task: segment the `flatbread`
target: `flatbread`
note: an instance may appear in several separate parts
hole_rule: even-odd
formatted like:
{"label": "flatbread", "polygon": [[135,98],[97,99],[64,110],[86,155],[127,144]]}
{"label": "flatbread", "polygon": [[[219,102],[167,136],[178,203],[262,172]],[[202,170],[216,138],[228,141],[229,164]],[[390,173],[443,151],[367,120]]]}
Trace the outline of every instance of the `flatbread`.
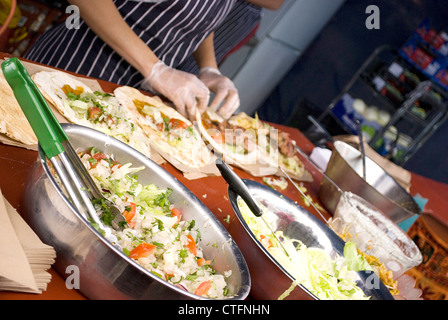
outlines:
{"label": "flatbread", "polygon": [[[272,162],[273,161],[275,167],[281,167],[286,173],[290,177],[297,180],[310,182],[313,181],[312,175],[306,170],[303,162],[299,159],[296,147],[296,141],[290,139],[289,134],[277,129],[258,119],[258,117],[253,118],[242,112],[231,117],[228,121],[232,124],[258,131],[258,143],[262,142],[261,148],[266,149],[266,145],[269,151],[270,152],[265,152]],[[279,168],[275,175],[282,176],[286,175]],[[284,146],[288,145],[289,152],[287,153],[283,152],[282,145]],[[263,141],[261,138],[263,134],[267,134],[269,136],[263,138],[268,141]],[[285,140],[282,143],[281,140]]]}
{"label": "flatbread", "polygon": [[13,91],[6,80],[1,69],[0,70],[0,132],[13,140],[29,146],[37,145],[38,142],[33,130],[15,97]]}
{"label": "flatbread", "polygon": [[199,174],[211,174],[215,175],[219,174],[215,164],[216,157],[211,153],[202,139],[199,133],[192,123],[173,108],[167,105],[157,97],[152,97],[144,94],[134,88],[126,86],[122,86],[117,88],[114,93],[118,100],[127,111],[143,130],[150,139],[151,148],[155,149],[163,157],[174,166],[185,173],[195,172]]}
{"label": "flatbread", "polygon": [[120,105],[118,101],[114,95],[100,91],[94,91],[83,82],[73,77],[67,73],[59,71],[42,71],[31,75],[34,81],[46,99],[70,122],[92,128],[107,134],[129,145],[142,153],[148,157],[152,157],[148,138],[143,132],[139,126],[135,125],[133,120]]}
{"label": "flatbread", "polygon": [[[256,117],[254,118],[249,116],[244,112],[234,115],[226,121],[214,112],[209,110],[202,114],[197,113],[197,123],[203,135],[214,149],[221,153],[227,160],[233,161],[235,165],[255,176],[273,175],[284,176],[281,167],[291,178],[302,181],[312,181],[312,176],[305,168],[298,156],[295,147],[295,141],[289,139],[287,134],[261,121]],[[289,155],[284,154],[279,142],[281,136],[284,139],[288,139],[288,143],[292,144]],[[243,135],[246,140],[235,141],[235,136],[232,141],[226,133],[227,129],[230,133],[242,130],[238,136]],[[217,139],[217,130],[221,132],[221,138]],[[225,141],[219,141],[223,136]],[[220,129],[213,129],[218,126]],[[209,125],[211,121],[214,125]],[[252,140],[249,144],[247,140]]]}
{"label": "flatbread", "polygon": [[[275,156],[269,154],[255,142],[259,133],[257,130],[248,130],[241,128],[240,134],[234,135],[232,130],[228,131],[215,128],[226,121],[216,113],[210,110],[208,110],[202,114],[197,111],[196,118],[196,124],[203,137],[212,148],[222,156],[223,160],[227,163],[240,168],[254,176],[262,176],[275,174],[278,171],[274,160]],[[208,124],[211,122],[215,124],[212,128]]]}

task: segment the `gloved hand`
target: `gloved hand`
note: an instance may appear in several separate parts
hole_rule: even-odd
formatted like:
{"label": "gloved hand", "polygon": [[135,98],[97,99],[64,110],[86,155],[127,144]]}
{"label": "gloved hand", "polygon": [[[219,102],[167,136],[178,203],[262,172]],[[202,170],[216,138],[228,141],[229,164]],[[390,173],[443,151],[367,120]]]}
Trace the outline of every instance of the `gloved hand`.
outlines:
{"label": "gloved hand", "polygon": [[[240,102],[238,91],[230,79],[222,75],[218,69],[211,67],[208,67],[200,69],[198,77],[212,92],[216,93],[214,99],[210,105],[209,108],[214,111],[218,110],[219,114],[226,119],[230,117],[239,106]],[[225,102],[220,108],[220,106],[223,101]]]}
{"label": "gloved hand", "polygon": [[166,65],[162,61],[158,61],[153,67],[150,75],[145,78],[142,84],[142,88],[150,91],[155,94],[161,94],[171,101],[182,115],[193,121],[196,114],[196,107],[201,113],[206,110],[210,95],[210,91],[202,81],[198,79],[195,75],[172,68]]}

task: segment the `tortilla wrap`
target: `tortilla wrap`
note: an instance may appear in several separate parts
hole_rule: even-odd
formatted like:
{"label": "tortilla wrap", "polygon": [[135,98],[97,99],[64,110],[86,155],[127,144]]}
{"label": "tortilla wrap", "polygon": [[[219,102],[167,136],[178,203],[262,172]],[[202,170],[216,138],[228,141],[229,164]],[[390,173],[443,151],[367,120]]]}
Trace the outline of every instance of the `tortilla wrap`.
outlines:
{"label": "tortilla wrap", "polygon": [[1,69],[0,70],[0,133],[4,134],[8,137],[13,140],[29,146],[33,145],[37,145],[38,142],[33,130],[15,97],[13,91],[5,78]]}
{"label": "tortilla wrap", "polygon": [[[206,146],[199,133],[190,121],[173,108],[167,105],[157,97],[149,96],[132,87],[123,86],[116,89],[114,93],[118,100],[131,116],[143,130],[150,139],[151,147],[161,154],[166,160],[185,173],[192,172],[217,175],[218,171],[214,161],[215,157]],[[161,131],[156,125],[155,117],[160,117],[162,116],[168,119],[176,119],[185,123],[188,127],[188,132],[182,132],[182,135],[174,142],[172,133],[166,129]],[[143,109],[150,110],[151,114],[143,112]]]}
{"label": "tortilla wrap", "polygon": [[[231,165],[238,167],[254,176],[260,176],[271,175],[277,172],[277,168],[275,165],[275,161],[273,161],[273,157],[269,156],[264,150],[257,145],[254,149],[249,152],[241,152],[235,151],[240,147],[234,143],[225,143],[216,141],[212,136],[215,134],[213,127],[208,129],[204,126],[203,117],[208,117],[212,120],[220,123],[224,121],[224,119],[214,112],[208,109],[204,114],[196,113],[196,124],[203,137],[215,152],[219,153],[225,162]],[[252,134],[259,134],[255,130],[251,132],[247,131],[248,135],[241,138],[250,140],[253,138]]]}
{"label": "tortilla wrap", "polygon": [[218,143],[211,135],[210,129],[206,129],[202,120],[204,115],[216,122],[221,123],[226,121],[216,113],[208,109],[205,114],[201,115],[197,113],[197,123],[203,136],[204,136],[213,148],[222,154],[225,160],[233,162],[237,166],[255,176],[273,175],[284,176],[284,174],[280,168],[281,167],[291,178],[302,181],[312,181],[312,175],[305,169],[304,165],[296,155],[292,157],[285,157],[271,141],[269,137],[278,133],[278,130],[265,124],[256,117],[254,118],[249,116],[244,112],[234,115],[227,120],[228,123],[243,130],[249,131],[256,135],[256,140],[257,147],[251,152],[244,154],[235,153],[232,148],[226,147],[228,144],[222,143]]}
{"label": "tortilla wrap", "polygon": [[70,122],[92,128],[105,133],[124,142],[149,157],[153,158],[155,154],[151,154],[149,140],[138,125],[134,127],[132,119],[124,111],[119,104],[118,100],[112,95],[108,94],[102,103],[107,106],[107,109],[120,115],[119,120],[107,123],[98,121],[89,121],[88,117],[79,116],[70,106],[71,101],[62,88],[67,85],[74,89],[79,89],[84,94],[92,94],[96,93],[89,86],[65,72],[57,71],[40,71],[31,76],[45,98],[61,114]]}
{"label": "tortilla wrap", "polygon": [[66,73],[58,71],[46,72],[48,71],[41,71],[32,75],[32,78],[40,90],[45,99],[51,103],[69,122],[90,127],[94,127],[88,120],[77,117],[75,112],[63,102],[68,101],[65,93],[62,89],[63,85],[68,85],[73,88],[81,87],[84,92],[94,92],[90,88],[81,81],[78,80]]}

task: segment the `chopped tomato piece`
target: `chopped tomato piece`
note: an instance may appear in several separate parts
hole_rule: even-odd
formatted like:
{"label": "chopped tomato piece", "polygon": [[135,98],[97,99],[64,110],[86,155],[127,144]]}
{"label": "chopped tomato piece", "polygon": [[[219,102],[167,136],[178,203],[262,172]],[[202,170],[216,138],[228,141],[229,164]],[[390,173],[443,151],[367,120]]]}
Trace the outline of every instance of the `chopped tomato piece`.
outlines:
{"label": "chopped tomato piece", "polygon": [[183,121],[179,119],[174,118],[170,118],[172,119],[169,119],[169,124],[171,128],[176,129],[186,129],[188,126],[188,124]]}
{"label": "chopped tomato piece", "polygon": [[163,123],[159,123],[158,125],[157,123],[157,129],[160,131],[164,131],[164,124]]}
{"label": "chopped tomato piece", "polygon": [[95,168],[100,160],[105,159],[107,159],[106,155],[102,153],[98,152],[91,156],[94,160],[90,161],[90,164],[91,168]]}
{"label": "chopped tomato piece", "polygon": [[147,243],[142,243],[129,252],[129,256],[130,258],[137,259],[144,257],[148,257],[150,255],[154,253],[157,247],[155,245]]}
{"label": "chopped tomato piece", "polygon": [[182,214],[180,210],[175,208],[172,208],[171,211],[171,216],[173,217],[177,217],[177,221],[176,222],[173,226],[173,227],[178,224],[181,220]]}
{"label": "chopped tomato piece", "polygon": [[122,214],[125,218],[126,222],[129,222],[135,216],[136,212],[136,204],[132,202],[130,202],[130,205],[124,210]]}
{"label": "chopped tomato piece", "polygon": [[130,221],[127,223],[129,228],[134,228],[137,222],[135,221]]}
{"label": "chopped tomato piece", "polygon": [[90,162],[91,166],[91,167],[95,168],[99,161],[104,160],[102,159],[107,159],[106,155],[102,153],[97,153],[93,155],[92,154],[92,158],[97,161],[93,162]]}
{"label": "chopped tomato piece", "polygon": [[123,166],[121,164],[117,162],[113,162],[111,166],[111,169],[114,169],[116,166],[118,170],[119,169]]}
{"label": "chopped tomato piece", "polygon": [[89,113],[89,119],[94,120],[98,119],[101,115],[102,114],[102,110],[100,108],[96,107],[90,107],[88,111]]}
{"label": "chopped tomato piece", "polygon": [[211,263],[211,261],[210,260],[206,260],[203,258],[198,258],[197,260],[197,264],[198,266],[202,266],[207,264],[207,265]]}
{"label": "chopped tomato piece", "polygon": [[263,235],[261,235],[260,238],[260,242],[265,246],[268,248],[274,247],[273,246],[273,245],[270,239],[267,237]]}
{"label": "chopped tomato piece", "polygon": [[111,122],[111,123],[115,123],[115,122],[112,116],[111,115],[107,115],[107,120]]}
{"label": "chopped tomato piece", "polygon": [[98,161],[102,160],[103,159],[107,159],[107,156],[104,154],[100,152],[97,153],[95,153],[95,154],[91,156]]}
{"label": "chopped tomato piece", "polygon": [[187,248],[188,248],[191,253],[196,256],[197,252],[197,249],[196,244],[192,236],[187,234],[188,244],[184,246]]}
{"label": "chopped tomato piece", "polygon": [[207,132],[213,140],[220,144],[224,142],[223,135],[219,130],[215,129],[211,129],[207,131]]}
{"label": "chopped tomato piece", "polygon": [[202,282],[197,288],[194,293],[197,295],[201,296],[205,296],[207,294],[211,287],[211,283],[208,279],[207,281]]}

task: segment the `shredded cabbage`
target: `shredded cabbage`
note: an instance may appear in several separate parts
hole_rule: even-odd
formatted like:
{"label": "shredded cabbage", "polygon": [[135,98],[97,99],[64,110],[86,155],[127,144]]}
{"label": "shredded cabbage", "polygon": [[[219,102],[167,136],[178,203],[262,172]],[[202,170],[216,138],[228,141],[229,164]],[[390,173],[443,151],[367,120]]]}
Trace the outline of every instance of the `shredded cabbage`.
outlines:
{"label": "shredded cabbage", "polygon": [[[239,198],[238,205],[241,213],[244,219],[256,237],[276,260],[294,279],[291,287],[278,298],[283,300],[293,289],[297,284],[301,284],[317,297],[322,300],[367,300],[369,299],[357,285],[355,280],[357,275],[355,271],[349,268],[344,257],[340,257],[332,258],[325,250],[318,248],[309,248],[300,241],[296,239],[292,239],[284,235],[282,231],[276,231],[276,237],[274,236],[261,218],[255,216],[243,200]],[[264,217],[267,222],[272,221],[273,214],[264,209]],[[286,255],[277,239],[282,239],[282,244],[289,256]],[[351,258],[357,258],[352,254]],[[269,241],[265,241],[266,237]]]}

